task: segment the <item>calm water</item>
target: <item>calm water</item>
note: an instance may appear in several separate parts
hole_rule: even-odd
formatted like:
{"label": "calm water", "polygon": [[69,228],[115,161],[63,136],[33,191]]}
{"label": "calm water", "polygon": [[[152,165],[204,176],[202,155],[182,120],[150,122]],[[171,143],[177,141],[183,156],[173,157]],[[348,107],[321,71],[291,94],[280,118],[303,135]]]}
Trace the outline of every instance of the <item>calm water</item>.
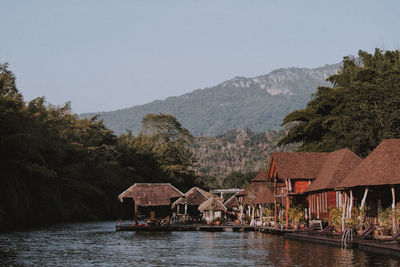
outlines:
{"label": "calm water", "polygon": [[150,233],[114,232],[114,222],[64,224],[48,228],[31,231],[0,234],[0,266],[83,266],[87,265],[100,266],[205,266],[400,266],[400,259],[366,253],[356,250],[349,250],[322,245],[288,240],[282,237],[255,232],[237,233],[228,232],[218,233],[194,232]]}

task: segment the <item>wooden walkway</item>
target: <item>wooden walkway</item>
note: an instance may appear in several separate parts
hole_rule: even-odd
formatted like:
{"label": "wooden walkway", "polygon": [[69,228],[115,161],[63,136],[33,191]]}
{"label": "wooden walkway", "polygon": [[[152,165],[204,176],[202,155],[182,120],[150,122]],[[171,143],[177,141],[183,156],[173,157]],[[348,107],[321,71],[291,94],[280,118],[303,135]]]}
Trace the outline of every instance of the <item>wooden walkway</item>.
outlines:
{"label": "wooden walkway", "polygon": [[195,231],[218,232],[232,232],[251,231],[255,231],[255,227],[246,225],[231,225],[213,226],[201,224],[172,224],[168,225],[151,225],[147,226],[131,225],[116,225],[116,231],[132,231],[141,232],[145,231],[150,232],[162,231],[166,232],[177,231]]}

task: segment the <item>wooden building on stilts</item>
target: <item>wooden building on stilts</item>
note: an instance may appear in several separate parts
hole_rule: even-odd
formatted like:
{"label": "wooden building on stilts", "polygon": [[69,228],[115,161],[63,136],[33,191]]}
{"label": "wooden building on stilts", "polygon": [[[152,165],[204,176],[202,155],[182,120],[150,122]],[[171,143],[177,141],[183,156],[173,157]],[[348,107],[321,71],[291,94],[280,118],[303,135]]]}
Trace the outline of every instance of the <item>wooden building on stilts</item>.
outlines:
{"label": "wooden building on stilts", "polygon": [[198,208],[198,210],[202,213],[203,219],[207,222],[211,222],[215,219],[219,218],[223,219],[226,211],[227,211],[227,209],[221,201],[218,199],[221,199],[216,197],[212,197],[200,204]]}
{"label": "wooden building on stilts", "polygon": [[170,205],[178,198],[184,196],[184,194],[172,185],[168,183],[136,183],[130,187],[119,195],[118,198],[122,203],[124,198],[131,198],[134,202],[134,210],[135,220],[138,220],[139,215],[143,215],[143,217],[153,219],[165,217],[171,215],[171,210]]}
{"label": "wooden building on stilts", "polygon": [[[342,182],[337,185],[338,189],[342,189],[341,196],[343,211],[343,220],[351,217],[354,209],[365,210],[365,219],[368,220],[367,225],[383,223],[378,220],[380,212],[387,211],[386,217],[390,222],[386,222],[394,233],[399,230],[399,219],[400,183],[400,139],[390,139],[382,141]],[[344,221],[341,226],[344,228]]]}
{"label": "wooden building on stilts", "polygon": [[[240,215],[239,216],[239,220],[243,223],[243,217],[246,211],[246,216],[251,218],[250,225],[254,225],[261,221],[262,225],[262,213],[260,205],[264,204],[268,204],[268,201],[270,201],[270,195],[273,195],[271,190],[269,186],[273,187],[267,180],[267,171],[260,171],[255,178],[251,179],[251,184],[244,190],[236,194],[237,199],[238,197]],[[254,200],[258,198],[259,202],[255,203]],[[262,196],[263,193],[266,196]]]}
{"label": "wooden building on stilts", "polygon": [[[308,187],[316,178],[329,154],[324,152],[319,153],[305,152],[272,152],[271,154],[267,171],[267,177],[274,185],[273,193],[275,198],[274,203],[274,223],[275,227],[278,227],[278,216],[283,215],[286,228],[289,228],[289,212],[290,208],[299,205],[307,208],[307,200],[305,192]],[[281,211],[279,203],[281,203],[283,209]]]}
{"label": "wooden building on stilts", "polygon": [[193,187],[181,197],[174,202],[171,206],[174,210],[176,207],[176,213],[179,220],[184,221],[193,220],[195,221],[201,219],[201,215],[198,207],[204,202],[211,198],[216,198],[223,203],[223,199],[216,196],[209,192],[197,187]]}
{"label": "wooden building on stilts", "polygon": [[266,217],[264,217],[264,210],[266,209],[270,209],[274,204],[275,200],[273,192],[269,187],[268,185],[263,185],[261,191],[257,194],[255,199],[252,202],[255,207],[257,211],[259,220],[255,224],[259,226],[264,226],[267,222],[267,224],[271,223],[271,214],[266,214]]}
{"label": "wooden building on stilts", "polygon": [[343,179],[361,163],[362,159],[350,150],[346,148],[333,152],[329,153],[324,162],[321,169],[317,175],[315,180],[309,185],[305,191],[307,196],[308,210],[308,216],[309,220],[314,218],[319,219],[327,219],[329,216],[329,210],[333,208],[341,208],[341,193],[335,190],[335,189]]}

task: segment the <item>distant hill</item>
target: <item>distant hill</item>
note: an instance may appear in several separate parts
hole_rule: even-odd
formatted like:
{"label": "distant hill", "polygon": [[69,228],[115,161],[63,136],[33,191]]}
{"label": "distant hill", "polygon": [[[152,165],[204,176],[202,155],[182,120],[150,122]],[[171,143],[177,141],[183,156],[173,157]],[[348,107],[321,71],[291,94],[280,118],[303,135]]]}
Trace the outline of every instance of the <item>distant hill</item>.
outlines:
{"label": "distant hill", "polygon": [[241,172],[243,173],[256,172],[267,168],[270,153],[273,151],[294,151],[297,145],[290,145],[282,147],[277,147],[277,143],[285,134],[284,130],[276,131],[269,131],[261,133],[254,133],[249,128],[243,127],[239,127],[224,133],[224,134],[213,137],[207,136],[202,136],[196,137],[191,149],[193,154],[198,160],[198,174],[202,176],[211,177],[217,181],[217,184],[221,184],[223,178],[233,172]]}
{"label": "distant hill", "polygon": [[236,77],[213,87],[196,90],[178,97],[170,97],[164,100],[159,100],[146,104],[109,112],[89,113],[81,114],[81,117],[90,117],[98,113],[106,125],[117,133],[121,133],[128,129],[136,133],[140,130],[142,117],[149,113],[168,113],[174,115],[183,126],[191,131],[195,136],[206,135],[213,136],[224,133],[228,129],[233,129],[239,126],[247,127],[256,132],[279,129],[284,116],[295,109],[304,108],[312,95],[320,85],[327,85],[325,79],[334,73],[339,69],[340,64],[334,64],[312,69],[306,68],[284,68],[275,70],[268,74],[252,78]]}

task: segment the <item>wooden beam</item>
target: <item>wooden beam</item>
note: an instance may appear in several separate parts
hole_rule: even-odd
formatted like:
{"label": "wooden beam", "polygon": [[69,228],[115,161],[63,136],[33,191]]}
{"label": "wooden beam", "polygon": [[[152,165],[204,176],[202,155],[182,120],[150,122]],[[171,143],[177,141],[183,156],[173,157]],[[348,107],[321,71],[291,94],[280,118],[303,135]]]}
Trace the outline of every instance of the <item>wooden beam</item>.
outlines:
{"label": "wooden beam", "polygon": [[286,185],[286,227],[288,230],[289,224],[289,215],[288,215],[290,207],[289,197],[288,184],[288,179],[285,179]]}
{"label": "wooden beam", "polygon": [[353,201],[353,194],[351,189],[350,191],[350,200],[348,212],[348,217],[346,218],[351,218],[352,209]]}
{"label": "wooden beam", "polygon": [[137,225],[138,211],[138,206],[135,202],[134,208],[135,218],[135,222]]}
{"label": "wooden beam", "polygon": [[342,219],[341,217],[342,225],[342,230],[343,232],[345,227],[344,222],[345,217],[346,205],[347,200],[346,196],[346,193],[344,192],[343,191],[341,200],[342,206]]}

